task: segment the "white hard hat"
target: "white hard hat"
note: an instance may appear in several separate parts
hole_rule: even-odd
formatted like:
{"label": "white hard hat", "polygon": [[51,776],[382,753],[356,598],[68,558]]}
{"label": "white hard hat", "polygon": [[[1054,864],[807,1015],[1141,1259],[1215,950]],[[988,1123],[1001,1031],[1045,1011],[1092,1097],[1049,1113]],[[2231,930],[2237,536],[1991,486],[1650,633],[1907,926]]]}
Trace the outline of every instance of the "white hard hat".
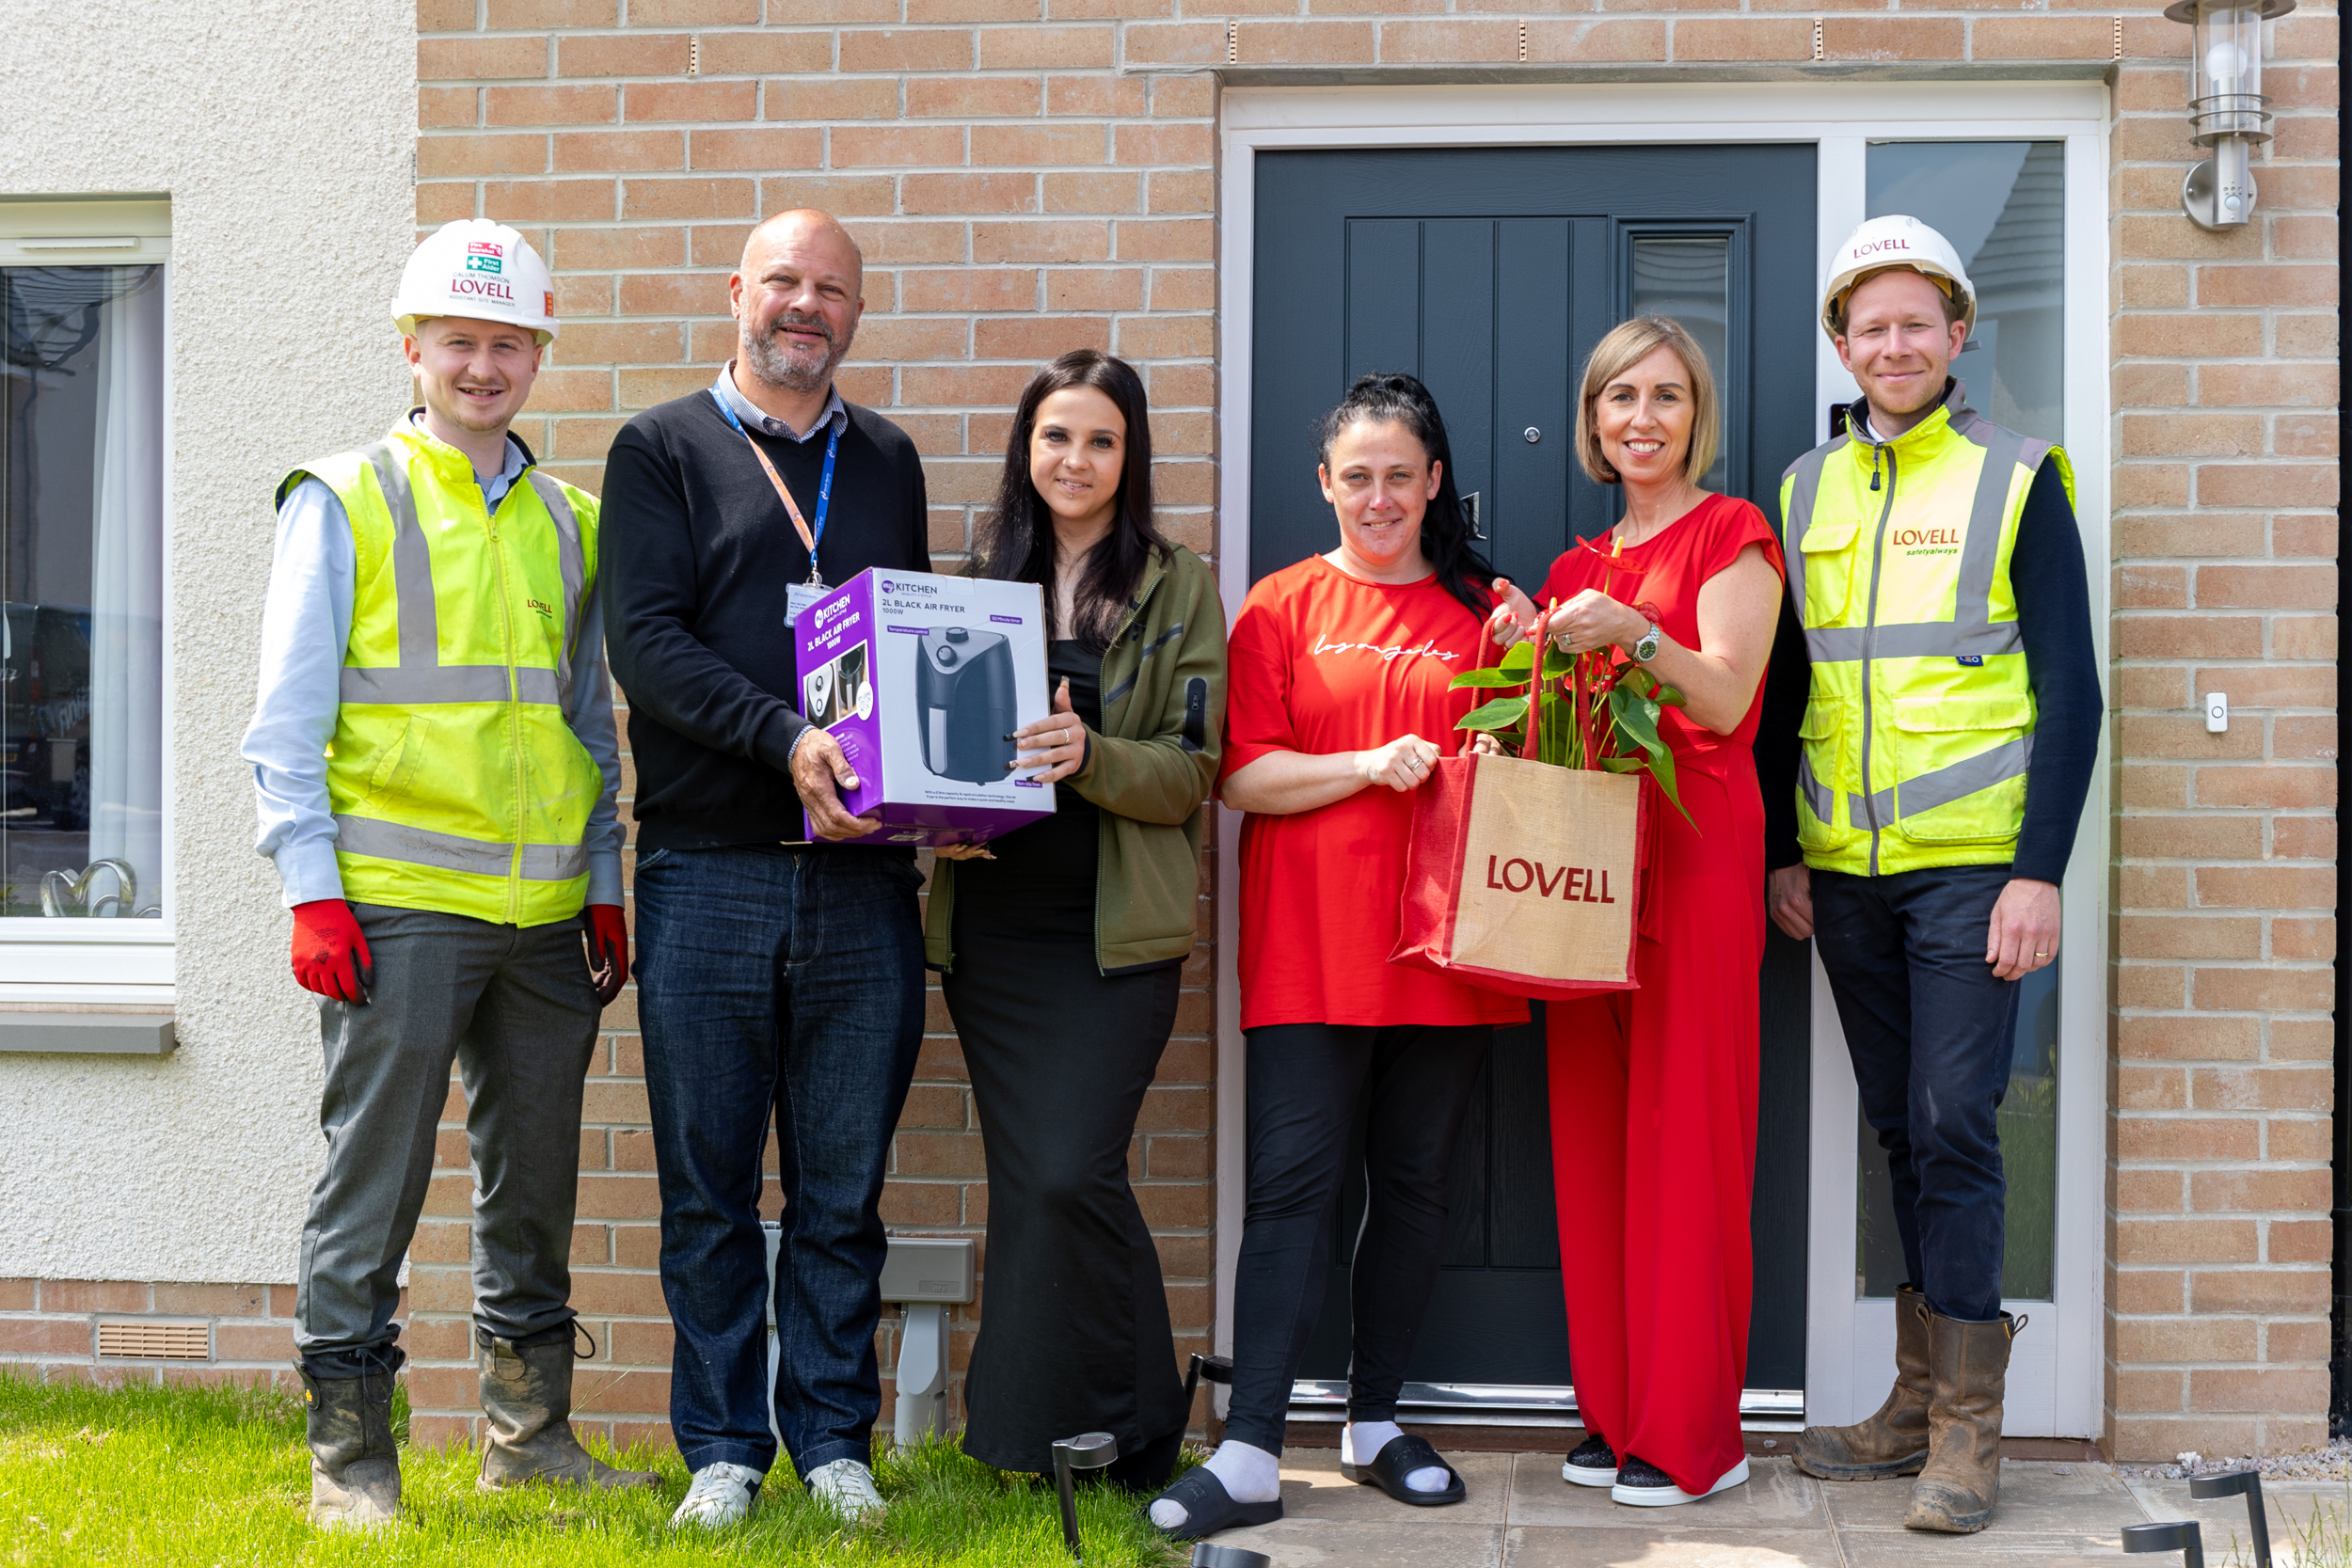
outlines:
{"label": "white hard hat", "polygon": [[1882,271],[1910,269],[1925,276],[1961,307],[1962,318],[1972,330],[1976,320],[1976,300],[1960,258],[1944,234],[1910,215],[1889,215],[1867,220],[1841,245],[1832,261],[1821,296],[1820,318],[1824,330],[1834,341],[1839,334],[1845,300],[1861,281]]}
{"label": "white hard hat", "polygon": [[493,321],[531,329],[543,346],[557,337],[551,276],[545,262],[516,230],[487,218],[452,220],[419,245],[405,266],[391,310],[403,334],[414,334],[418,321],[445,315]]}

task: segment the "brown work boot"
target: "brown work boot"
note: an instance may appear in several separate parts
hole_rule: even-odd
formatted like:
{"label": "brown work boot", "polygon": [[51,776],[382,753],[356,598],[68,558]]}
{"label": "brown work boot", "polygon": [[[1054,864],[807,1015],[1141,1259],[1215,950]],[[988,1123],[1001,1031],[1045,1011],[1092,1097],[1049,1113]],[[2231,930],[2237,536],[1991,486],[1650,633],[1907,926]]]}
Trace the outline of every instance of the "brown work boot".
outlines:
{"label": "brown work boot", "polygon": [[1907,1285],[1896,1296],[1896,1381],[1879,1412],[1859,1424],[1841,1427],[1807,1427],[1796,1441],[1794,1456],[1797,1468],[1820,1479],[1836,1481],[1879,1480],[1918,1472],[1929,1458],[1930,1355],[1925,1297]]}
{"label": "brown work boot", "polygon": [[481,1402],[488,1423],[478,1486],[486,1492],[545,1480],[608,1489],[656,1487],[660,1479],[652,1473],[615,1469],[594,1458],[581,1447],[569,1424],[574,1357],[569,1324],[561,1337],[539,1343],[501,1338],[476,1328],[477,1346],[485,1353],[480,1378]]}
{"label": "brown work boot", "polygon": [[1985,1528],[1997,1501],[2005,1380],[2010,1343],[2028,1320],[2004,1312],[1997,1320],[1981,1323],[1962,1322],[1929,1312],[1931,1402],[1930,1409],[1931,1455],[1915,1486],[1906,1528],[1947,1533],[1972,1533]]}
{"label": "brown work boot", "polygon": [[317,1377],[299,1360],[294,1364],[304,1388],[307,1441],[312,1456],[312,1491],[308,1518],[322,1528],[374,1528],[396,1522],[401,1499],[401,1477],[389,1420],[392,1388],[401,1353],[392,1351],[380,1370],[355,1377]]}

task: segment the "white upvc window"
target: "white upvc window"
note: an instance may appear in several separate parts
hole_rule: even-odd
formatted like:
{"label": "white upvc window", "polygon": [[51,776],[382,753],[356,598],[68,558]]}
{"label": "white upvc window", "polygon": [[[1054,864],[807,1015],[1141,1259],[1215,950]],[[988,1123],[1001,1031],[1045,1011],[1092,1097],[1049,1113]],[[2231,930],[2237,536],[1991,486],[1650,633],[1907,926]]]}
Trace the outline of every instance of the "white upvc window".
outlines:
{"label": "white upvc window", "polygon": [[167,1004],[172,998],[173,891],[165,611],[167,591],[169,204],[158,198],[0,199],[0,1003]]}

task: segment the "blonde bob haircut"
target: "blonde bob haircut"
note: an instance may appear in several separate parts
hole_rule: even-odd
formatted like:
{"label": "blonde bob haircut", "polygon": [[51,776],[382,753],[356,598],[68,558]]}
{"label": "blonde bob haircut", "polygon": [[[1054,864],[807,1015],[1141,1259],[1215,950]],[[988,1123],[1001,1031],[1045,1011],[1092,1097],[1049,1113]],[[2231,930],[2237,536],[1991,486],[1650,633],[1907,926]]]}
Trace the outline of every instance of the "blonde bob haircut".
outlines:
{"label": "blonde bob haircut", "polygon": [[1585,364],[1576,419],[1576,451],[1585,473],[1598,483],[1621,483],[1620,475],[1605,461],[1594,415],[1595,403],[1612,383],[1661,346],[1673,350],[1684,364],[1694,415],[1683,470],[1692,484],[1700,483],[1712,466],[1721,440],[1717,389],[1705,354],[1690,332],[1671,318],[1645,316],[1626,321],[1611,330],[1595,348]]}

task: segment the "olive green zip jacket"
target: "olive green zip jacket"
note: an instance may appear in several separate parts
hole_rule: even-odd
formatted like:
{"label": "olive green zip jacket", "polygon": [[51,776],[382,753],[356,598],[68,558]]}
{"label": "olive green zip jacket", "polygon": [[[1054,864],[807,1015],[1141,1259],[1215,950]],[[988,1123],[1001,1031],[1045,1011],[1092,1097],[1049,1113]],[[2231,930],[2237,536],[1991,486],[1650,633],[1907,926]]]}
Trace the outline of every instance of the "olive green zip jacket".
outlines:
{"label": "olive green zip jacket", "polygon": [[[1166,560],[1152,559],[1102,660],[1103,732],[1089,732],[1089,758],[1082,770],[1063,781],[1101,810],[1096,923],[1097,964],[1105,975],[1184,958],[1191,953],[1199,892],[1203,805],[1217,773],[1226,695],[1226,621],[1210,568],[1189,550],[1176,545]],[[940,859],[933,867],[926,932],[927,963],[951,971],[955,862]]]}

